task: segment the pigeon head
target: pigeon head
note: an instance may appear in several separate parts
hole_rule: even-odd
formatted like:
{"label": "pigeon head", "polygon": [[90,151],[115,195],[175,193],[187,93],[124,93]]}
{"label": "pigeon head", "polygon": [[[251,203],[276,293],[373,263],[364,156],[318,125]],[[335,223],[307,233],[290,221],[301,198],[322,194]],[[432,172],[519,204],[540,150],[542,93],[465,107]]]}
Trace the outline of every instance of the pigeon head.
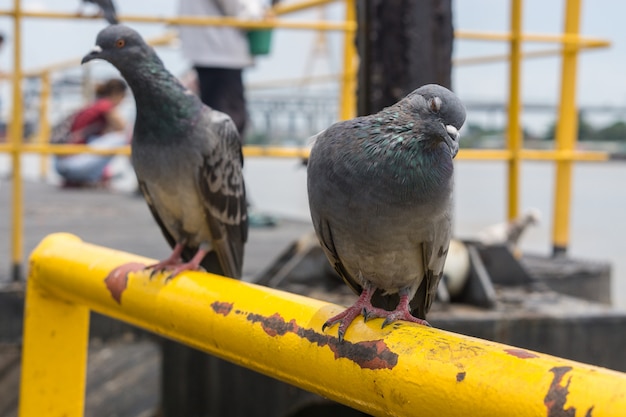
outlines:
{"label": "pigeon head", "polygon": [[428,84],[417,89],[412,92],[400,102],[409,112],[418,114],[421,119],[429,121],[424,128],[432,133],[426,137],[433,137],[440,138],[447,144],[450,149],[453,158],[458,151],[459,130],[464,123],[466,115],[465,109],[459,98],[452,92],[446,88],[436,84]]}
{"label": "pigeon head", "polygon": [[95,59],[101,59],[109,62],[119,69],[128,67],[130,63],[135,63],[144,61],[148,58],[159,59],[152,48],[144,40],[139,33],[127,26],[118,24],[119,25],[111,25],[100,31],[96,39],[96,44],[90,52],[82,58],[81,65]]}

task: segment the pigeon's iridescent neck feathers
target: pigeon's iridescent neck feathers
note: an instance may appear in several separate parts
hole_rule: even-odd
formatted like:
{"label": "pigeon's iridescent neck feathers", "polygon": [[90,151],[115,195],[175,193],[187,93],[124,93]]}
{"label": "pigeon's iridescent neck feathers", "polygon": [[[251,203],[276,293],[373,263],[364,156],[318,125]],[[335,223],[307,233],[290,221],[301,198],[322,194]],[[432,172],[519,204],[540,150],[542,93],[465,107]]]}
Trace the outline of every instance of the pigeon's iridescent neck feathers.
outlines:
{"label": "pigeon's iridescent neck feathers", "polygon": [[334,149],[338,156],[333,169],[339,173],[365,179],[369,190],[378,190],[385,193],[385,197],[397,204],[418,202],[428,200],[447,188],[447,184],[451,181],[453,171],[452,156],[448,147],[444,142],[430,138],[426,135],[428,123],[411,117],[390,107],[374,115],[362,117],[339,123],[329,129],[321,146],[325,148]]}
{"label": "pigeon's iridescent neck feathers", "polygon": [[100,32],[97,37],[95,46],[91,53],[83,58],[83,62],[95,59],[103,59],[109,62],[117,68],[125,79],[133,92],[136,101],[137,113],[135,128],[135,133],[148,132],[159,132],[163,134],[158,137],[167,137],[178,136],[179,131],[189,126],[198,116],[203,106],[200,100],[180,83],[166,68],[152,47],[147,44],[138,32],[124,25],[111,25]]}

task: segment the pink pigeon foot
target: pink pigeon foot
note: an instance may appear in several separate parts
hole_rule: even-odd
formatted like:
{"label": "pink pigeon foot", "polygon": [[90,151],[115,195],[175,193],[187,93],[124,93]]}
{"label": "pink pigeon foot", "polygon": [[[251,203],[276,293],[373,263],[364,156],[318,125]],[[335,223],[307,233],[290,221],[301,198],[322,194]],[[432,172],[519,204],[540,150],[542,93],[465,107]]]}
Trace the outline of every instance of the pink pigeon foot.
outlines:
{"label": "pink pigeon foot", "polygon": [[154,276],[154,275],[167,269],[181,264],[181,254],[183,249],[183,245],[177,243],[174,248],[170,256],[164,260],[154,264],[146,266],[145,269],[151,269],[150,279]]}
{"label": "pink pigeon foot", "polygon": [[384,318],[382,328],[398,320],[402,320],[416,323],[430,327],[430,324],[425,320],[414,317],[410,312],[409,305],[408,289],[402,289],[400,292],[400,299],[398,305],[395,310],[390,311],[372,306],[371,299],[373,292],[370,286],[365,286],[358,300],[350,307],[345,310],[341,313],[327,320],[322,327],[322,331],[339,322],[338,339],[343,342],[345,332],[354,319],[361,313],[364,317],[364,321],[374,318]]}
{"label": "pink pigeon foot", "polygon": [[166,270],[170,272],[166,279],[167,282],[172,279],[177,275],[185,271],[198,271],[200,268],[200,264],[207,252],[207,250],[199,249],[191,260],[187,262],[182,262],[180,256],[183,249],[183,245],[177,243],[170,257],[154,265],[148,267],[145,269],[152,269],[151,277],[156,273],[161,272]]}
{"label": "pink pigeon foot", "polygon": [[429,323],[425,320],[417,318],[410,313],[408,292],[406,288],[400,291],[400,300],[395,310],[391,311],[374,307],[363,312],[366,320],[373,318],[384,318],[382,328],[398,320],[408,321],[431,327]]}
{"label": "pink pigeon foot", "polygon": [[338,335],[339,341],[343,341],[345,333],[348,327],[358,315],[362,314],[367,317],[367,312],[375,309],[371,304],[372,291],[370,286],[364,287],[358,300],[350,307],[345,310],[341,313],[327,320],[322,327],[322,331],[335,324],[339,323]]}

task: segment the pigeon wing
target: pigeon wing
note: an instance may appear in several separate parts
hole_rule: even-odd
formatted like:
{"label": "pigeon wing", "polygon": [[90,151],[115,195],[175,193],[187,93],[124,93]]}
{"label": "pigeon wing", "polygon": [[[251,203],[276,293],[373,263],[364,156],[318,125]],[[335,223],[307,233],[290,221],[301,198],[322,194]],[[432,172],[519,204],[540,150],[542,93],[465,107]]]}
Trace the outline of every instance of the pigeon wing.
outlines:
{"label": "pigeon wing", "polygon": [[443,275],[443,271],[448,251],[451,235],[451,220],[447,215],[439,224],[435,229],[437,231],[433,240],[422,244],[422,256],[426,265],[424,277],[415,295],[410,303],[412,311],[416,317],[424,319],[429,311],[436,296],[439,283]]}
{"label": "pigeon wing", "polygon": [[322,249],[329,260],[334,269],[343,280],[356,294],[360,294],[362,291],[362,287],[358,281],[352,277],[343,264],[336,250],[333,238],[332,230],[328,222],[318,218],[314,224]]}
{"label": "pigeon wing", "polygon": [[248,224],[245,188],[242,170],[243,160],[239,135],[235,126],[231,119],[218,112],[210,111],[209,115],[213,132],[219,138],[210,149],[206,150],[203,155],[203,163],[199,170],[199,189],[204,206],[206,217],[212,236],[212,245],[226,277],[241,278],[243,260],[244,244],[247,240]]}

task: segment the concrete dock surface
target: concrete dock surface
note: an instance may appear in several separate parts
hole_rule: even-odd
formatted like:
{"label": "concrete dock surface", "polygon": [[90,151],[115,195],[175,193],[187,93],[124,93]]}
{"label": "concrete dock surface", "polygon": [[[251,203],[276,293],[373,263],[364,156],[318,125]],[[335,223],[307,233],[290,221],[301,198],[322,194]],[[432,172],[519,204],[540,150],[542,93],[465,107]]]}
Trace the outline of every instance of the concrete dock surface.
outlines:
{"label": "concrete dock surface", "polygon": [[[87,242],[137,254],[151,258],[160,259],[169,255],[170,249],[142,197],[132,192],[123,192],[107,189],[67,189],[49,184],[31,181],[24,181],[24,269],[26,268],[28,255],[44,237],[51,233],[62,232],[72,233]],[[295,239],[313,228],[308,222],[283,219],[278,218],[276,227],[251,227],[245,252],[244,269],[244,279],[249,279],[270,265],[276,256]],[[0,261],[0,282],[10,281],[11,261],[11,181],[5,179],[0,181]]]}

